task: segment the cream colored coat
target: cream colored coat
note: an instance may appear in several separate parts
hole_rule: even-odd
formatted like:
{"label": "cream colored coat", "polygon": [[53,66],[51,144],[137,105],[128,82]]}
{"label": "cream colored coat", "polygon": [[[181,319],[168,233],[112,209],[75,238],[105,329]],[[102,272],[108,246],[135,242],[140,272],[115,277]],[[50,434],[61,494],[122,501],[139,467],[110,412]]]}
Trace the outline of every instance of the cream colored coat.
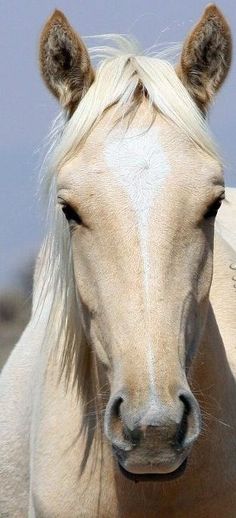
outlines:
{"label": "cream colored coat", "polygon": [[[46,340],[43,336],[54,293],[48,292],[38,319],[32,319],[3,370],[0,381],[0,518],[93,518],[234,518],[236,511],[236,411],[235,368],[236,301],[234,266],[236,262],[234,218],[236,202],[234,189],[229,192],[229,204],[219,214],[221,237],[216,235],[214,253],[214,275],[211,290],[211,305],[207,313],[212,261],[212,220],[205,219],[208,208],[218,202],[223,190],[220,166],[206,126],[193,101],[204,112],[227,75],[230,66],[232,42],[228,24],[216,6],[210,5],[185,41],[177,71],[167,63],[135,54],[130,47],[113,59],[107,59],[95,75],[87,50],[62,13],[55,11],[42,32],[40,48],[40,68],[46,84],[72,117],[64,130],[54,166],[57,173],[57,195],[70,214],[71,244],[62,240],[64,254],[62,273],[68,264],[68,254],[71,245],[76,282],[94,348],[91,373],[96,384],[98,402],[88,401],[89,438],[80,432],[83,416],[87,413],[70,382],[67,391],[58,359],[61,349],[64,329],[57,318]],[[155,393],[155,412],[180,403],[179,388],[184,386],[195,405],[185,374],[185,359],[188,347],[201,341],[188,378],[192,389],[201,406],[205,428],[193,447],[185,473],[177,481],[134,482],[125,478],[118,468],[110,446],[115,434],[107,441],[103,428],[103,410],[106,405],[105,425],[112,421],[108,406],[118,389],[128,389],[131,396],[126,417],[146,402],[152,410],[150,398]],[[126,140],[121,169],[117,146],[109,140],[111,125],[94,124],[101,113],[110,116],[110,106],[123,108],[122,119],[129,107],[133,113],[137,103],[141,129],[143,122],[142,108],[158,107],[153,127],[148,125],[147,149],[138,136]],[[149,430],[153,427],[151,447],[143,433],[144,447],[131,448],[127,456],[132,469],[132,457],[136,455],[138,469],[146,467],[160,474],[159,450],[164,448],[172,458],[171,464],[166,461],[167,471],[177,469],[172,455],[182,461],[166,433],[167,417],[164,423],[148,421]],[[104,394],[100,364],[108,368],[111,396]],[[60,234],[53,234],[55,243],[70,233],[61,213],[57,217],[64,226]],[[41,265],[51,273],[57,267],[58,253],[57,247],[52,261]],[[57,291],[56,308],[64,325],[63,312],[69,317]],[[158,427],[162,429],[163,446],[157,448]],[[187,421],[193,416],[196,429],[200,415],[188,412]],[[125,419],[118,414],[116,424],[122,429]],[[163,189],[157,194],[163,175],[168,177]],[[83,225],[73,223],[82,210]],[[65,293],[74,279],[67,275]],[[99,407],[101,411],[95,427],[94,413]],[[133,166],[133,156],[138,156],[138,171]],[[76,151],[81,141],[86,143],[80,154]],[[52,346],[56,345],[58,354],[51,355]],[[67,362],[73,369],[72,358],[68,353]],[[81,355],[85,343],[75,350]],[[70,315],[78,307],[70,304]],[[201,326],[206,315],[206,327]],[[71,342],[66,343],[68,352]]]}

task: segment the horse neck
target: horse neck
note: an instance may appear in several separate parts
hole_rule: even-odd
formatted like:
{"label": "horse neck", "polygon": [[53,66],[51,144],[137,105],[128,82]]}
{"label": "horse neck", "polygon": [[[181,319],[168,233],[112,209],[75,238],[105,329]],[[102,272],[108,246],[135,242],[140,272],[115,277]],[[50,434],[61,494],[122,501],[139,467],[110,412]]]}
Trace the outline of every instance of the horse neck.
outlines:
{"label": "horse neck", "polygon": [[234,430],[236,426],[236,386],[234,378],[228,362],[224,346],[215,317],[212,307],[210,304],[204,335],[192,367],[191,375],[190,376],[193,390],[199,402],[202,411],[203,419],[203,429],[206,428],[206,434],[210,433],[211,438],[213,431],[220,441],[227,439],[229,450],[231,440],[235,443],[235,435]]}
{"label": "horse neck", "polygon": [[235,322],[236,300],[233,290],[232,271],[230,268],[231,263],[235,262],[236,258],[234,253],[221,236],[216,233],[214,243],[214,268],[212,285],[210,295],[211,305],[210,303],[204,335],[195,359],[192,370],[193,390],[195,389],[196,394],[206,412],[212,413],[216,419],[220,419],[227,422],[231,421],[232,425],[236,425],[236,391],[235,380],[231,369],[235,370],[236,361],[234,348],[236,327],[235,329]]}

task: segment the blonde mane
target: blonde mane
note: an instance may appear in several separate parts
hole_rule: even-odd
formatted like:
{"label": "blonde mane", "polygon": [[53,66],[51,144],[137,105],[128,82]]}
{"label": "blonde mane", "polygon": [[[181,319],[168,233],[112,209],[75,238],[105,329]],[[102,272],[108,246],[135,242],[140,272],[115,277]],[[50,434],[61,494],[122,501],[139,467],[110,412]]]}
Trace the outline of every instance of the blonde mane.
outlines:
{"label": "blonde mane", "polygon": [[[91,369],[91,350],[85,339],[80,322],[80,303],[75,284],[71,252],[69,231],[61,210],[57,207],[56,190],[56,178],[58,170],[75,155],[94,125],[99,121],[106,110],[113,106],[117,107],[117,113],[125,115],[132,113],[144,96],[148,99],[152,110],[160,113],[179,127],[195,145],[211,156],[218,158],[218,153],[210,134],[206,121],[178,77],[173,65],[161,58],[163,54],[151,55],[140,55],[135,45],[128,39],[120,36],[114,38],[115,46],[97,48],[91,52],[97,58],[103,57],[96,73],[96,79],[78,106],[72,117],[54,130],[55,142],[51,145],[44,168],[43,186],[48,198],[48,216],[50,220],[50,228],[41,251],[36,274],[33,310],[33,319],[37,322],[44,306],[48,305],[48,318],[45,328],[44,344],[50,344],[50,351],[61,350],[62,371],[66,373],[67,380],[71,380],[71,374],[86,404],[89,399],[89,395],[92,390]],[[137,97],[137,90],[142,93]]]}

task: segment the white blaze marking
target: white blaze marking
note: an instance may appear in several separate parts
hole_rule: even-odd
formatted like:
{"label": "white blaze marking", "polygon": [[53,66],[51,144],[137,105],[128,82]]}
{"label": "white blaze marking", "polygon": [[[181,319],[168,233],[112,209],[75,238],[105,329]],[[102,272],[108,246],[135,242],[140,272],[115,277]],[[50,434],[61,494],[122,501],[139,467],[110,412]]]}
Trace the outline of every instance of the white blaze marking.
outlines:
{"label": "white blaze marking", "polygon": [[[144,277],[144,285],[147,313],[147,323],[150,330],[150,301],[149,278],[150,265],[149,252],[149,216],[153,201],[162,186],[163,182],[170,170],[169,165],[159,140],[157,129],[152,128],[148,130],[138,129],[128,129],[125,134],[115,130],[108,139],[105,150],[105,157],[108,165],[112,173],[116,175],[118,179],[129,196],[137,217],[140,240],[140,244],[143,261]],[[150,376],[151,394],[154,398],[156,393],[154,365],[155,359],[153,352],[152,342],[150,338],[148,350],[148,363]]]}

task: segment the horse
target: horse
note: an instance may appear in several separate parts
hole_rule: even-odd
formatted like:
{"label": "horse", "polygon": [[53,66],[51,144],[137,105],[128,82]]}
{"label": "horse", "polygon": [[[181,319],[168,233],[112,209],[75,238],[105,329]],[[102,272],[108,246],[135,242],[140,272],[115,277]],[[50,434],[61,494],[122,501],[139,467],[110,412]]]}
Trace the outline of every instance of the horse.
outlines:
{"label": "horse", "polygon": [[0,515],[6,518],[63,518],[90,517],[233,518],[236,514],[236,388],[235,383],[236,361],[235,345],[236,323],[236,258],[231,217],[226,238],[220,213],[232,211],[233,193],[228,202],[224,187],[222,158],[207,126],[208,109],[230,68],[232,43],[229,25],[216,5],[209,5],[185,41],[176,67],[160,55],[142,55],[129,39],[116,36],[115,46],[96,48],[101,60],[95,72],[85,44],[70,25],[63,13],[56,10],[44,26],[40,42],[40,67],[43,80],[63,106],[64,119],[58,126],[43,169],[43,191],[47,199],[48,231],[39,254],[35,270],[32,317],[2,372],[0,386]]}

